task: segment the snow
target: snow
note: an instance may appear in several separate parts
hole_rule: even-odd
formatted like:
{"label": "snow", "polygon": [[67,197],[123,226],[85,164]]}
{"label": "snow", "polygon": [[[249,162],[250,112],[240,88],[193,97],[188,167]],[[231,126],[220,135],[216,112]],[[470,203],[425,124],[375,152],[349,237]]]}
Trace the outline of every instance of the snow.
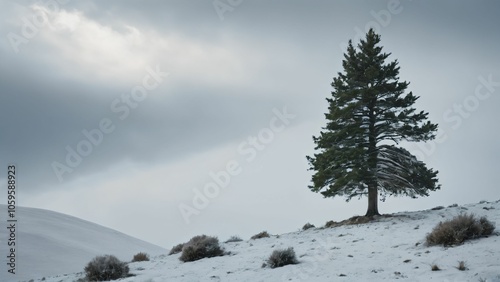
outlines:
{"label": "snow", "polygon": [[[440,222],[465,212],[486,217],[498,226],[500,222],[500,200],[495,202],[484,202],[462,206],[452,206],[439,210],[429,210],[414,212],[403,212],[387,216],[383,216],[368,224],[348,225],[331,228],[313,228],[261,239],[220,244],[229,255],[185,263],[179,260],[179,254],[169,256],[165,254],[152,257],[151,261],[128,264],[134,276],[119,281],[128,281],[160,282],[165,281],[321,281],[389,281],[399,279],[406,281],[481,281],[500,281],[500,236],[496,233],[489,237],[465,242],[463,245],[447,248],[440,246],[428,247],[424,245],[426,235]],[[262,266],[274,249],[283,249],[293,247],[300,263],[274,269]],[[61,281],[75,281],[84,275],[80,273],[47,277],[44,281],[52,282]],[[82,257],[73,253],[64,253],[65,259],[69,262],[75,262]],[[84,245],[88,246],[89,242],[81,243],[80,238],[72,241],[65,240],[66,244],[78,246]],[[465,261],[468,270],[460,271],[456,268],[460,261]],[[92,225],[87,224],[73,227],[82,231]],[[78,260],[74,268],[82,269],[85,264]],[[431,271],[433,263],[440,267],[440,271]],[[65,236],[56,236],[56,240],[64,240]],[[53,224],[50,217],[45,224]],[[38,249],[32,255],[39,256]],[[108,243],[114,243],[111,236]],[[53,256],[61,256],[63,253],[57,253]],[[102,237],[99,241],[108,241]],[[45,229],[46,232],[55,232]],[[28,245],[28,240],[23,243]],[[42,281],[40,276],[37,281]]]}
{"label": "snow", "polygon": [[[6,264],[7,244],[4,232],[6,228],[2,226],[2,234],[0,238],[0,249],[2,256],[0,270],[0,281],[17,281],[28,280],[53,275],[81,272],[86,264],[97,255],[112,254],[125,261],[131,260],[134,254],[143,251],[155,256],[165,253],[165,249],[102,226],[70,216],[47,210],[22,207],[16,207],[17,222],[16,235],[16,253],[17,263],[15,276],[7,272]],[[6,211],[6,205],[0,205],[0,211]]]}

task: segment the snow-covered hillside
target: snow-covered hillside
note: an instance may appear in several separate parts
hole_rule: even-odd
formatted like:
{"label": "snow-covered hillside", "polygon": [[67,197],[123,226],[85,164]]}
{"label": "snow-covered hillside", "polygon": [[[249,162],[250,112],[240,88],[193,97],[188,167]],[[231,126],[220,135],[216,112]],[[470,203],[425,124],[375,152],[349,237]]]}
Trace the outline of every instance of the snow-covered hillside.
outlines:
{"label": "snow-covered hillside", "polygon": [[[152,282],[175,281],[300,281],[389,281],[399,279],[406,281],[500,281],[500,237],[497,233],[489,237],[466,242],[460,246],[445,248],[440,246],[428,247],[424,244],[426,234],[430,232],[437,223],[465,212],[486,217],[500,228],[500,200],[495,202],[485,202],[462,206],[452,206],[437,210],[428,210],[417,212],[406,212],[380,217],[375,221],[367,224],[347,225],[331,228],[314,228],[303,231],[298,231],[262,239],[228,243],[222,243],[223,248],[232,254],[224,256],[184,263],[179,260],[179,254],[170,256],[164,254],[154,257],[148,262],[129,263],[129,267],[135,276],[119,281],[144,281]],[[273,250],[294,247],[300,264],[273,269],[262,266]],[[51,282],[62,281],[75,281],[83,276],[82,272],[69,275],[53,277],[46,277],[45,281]],[[77,262],[73,254],[69,252],[64,256],[68,262]],[[463,271],[458,270],[459,261],[466,261],[467,270]],[[76,240],[71,242],[65,240],[65,244],[86,245],[87,243]],[[88,224],[82,226],[73,226],[83,232]],[[441,270],[431,271],[431,265],[437,265]],[[79,262],[74,266],[81,269],[85,263]],[[60,236],[57,240],[63,240],[64,236]],[[54,224],[49,221],[43,225]],[[95,233],[97,239],[102,236]],[[33,255],[39,255],[36,249]],[[120,255],[119,250],[114,254]],[[37,281],[42,281],[40,276]]]}
{"label": "snow-covered hillside", "polygon": [[[33,208],[17,207],[16,214],[18,220],[17,227],[17,243],[16,254],[17,260],[16,275],[8,274],[6,266],[7,242],[3,226],[0,241],[0,248],[2,256],[0,271],[0,281],[17,281],[68,273],[81,272],[86,263],[97,255],[112,254],[123,260],[131,260],[132,256],[141,251],[156,255],[164,254],[166,250],[154,245],[102,226],[70,216],[51,211]],[[0,205],[0,211],[6,211],[6,205]]]}

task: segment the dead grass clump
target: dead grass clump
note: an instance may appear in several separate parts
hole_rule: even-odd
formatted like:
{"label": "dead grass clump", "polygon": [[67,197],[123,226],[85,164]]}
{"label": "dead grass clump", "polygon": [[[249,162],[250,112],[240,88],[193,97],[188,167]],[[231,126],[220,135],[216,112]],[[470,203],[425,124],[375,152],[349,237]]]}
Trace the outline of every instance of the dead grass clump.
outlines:
{"label": "dead grass clump", "polygon": [[148,254],[143,252],[141,252],[137,253],[137,254],[133,256],[132,262],[149,261],[150,259],[149,260],[149,256]]}
{"label": "dead grass clump", "polygon": [[472,214],[461,214],[452,219],[439,223],[426,238],[427,245],[431,246],[434,245],[441,245],[445,246],[458,245],[462,244],[466,240],[474,239],[490,235],[492,234],[495,228],[494,224],[489,221],[484,217],[478,219]]}
{"label": "dead grass clump", "polygon": [[103,256],[98,256],[93,259],[85,266],[84,270],[86,277],[88,281],[105,281],[116,280],[122,278],[127,277],[129,273],[129,268],[125,262],[121,262],[119,259],[112,255],[105,255]]}
{"label": "dead grass clump", "polygon": [[298,262],[293,248],[291,246],[290,248],[281,250],[274,250],[270,257],[268,258],[267,263],[271,268],[281,267],[286,265],[293,264],[297,264]]}
{"label": "dead grass clump", "polygon": [[232,236],[227,240],[226,239],[225,243],[238,242],[240,242],[244,240],[242,239],[238,236]]}
{"label": "dead grass clump", "polygon": [[315,227],[313,224],[307,223],[302,227],[302,230],[307,230]]}
{"label": "dead grass clump", "polygon": [[325,228],[330,228],[339,226],[339,223],[332,220],[328,221],[325,224]]}
{"label": "dead grass clump", "polygon": [[459,263],[457,269],[461,271],[464,271],[468,269],[466,265],[465,261],[459,261]]}
{"label": "dead grass clump", "polygon": [[195,261],[200,259],[213,257],[220,256],[224,255],[224,251],[220,248],[218,239],[216,237],[212,237],[204,235],[193,237],[189,242],[185,243],[182,249],[182,253],[179,259],[184,262],[188,262]]}
{"label": "dead grass clump", "polygon": [[370,222],[374,219],[373,217],[361,216],[354,216],[350,218],[339,222],[336,222],[332,220],[326,222],[325,224],[325,228],[329,228],[342,226],[347,225],[352,225],[365,224]]}
{"label": "dead grass clump", "polygon": [[431,270],[434,271],[440,271],[441,270],[437,264],[432,264],[431,266]]}
{"label": "dead grass clump", "polygon": [[263,231],[257,234],[252,236],[251,239],[255,240],[256,239],[266,238],[270,237],[270,235],[267,231]]}
{"label": "dead grass clump", "polygon": [[184,245],[184,243],[180,243],[182,244],[179,244],[173,247],[172,248],[169,253],[169,255],[171,255],[176,254],[181,252]]}

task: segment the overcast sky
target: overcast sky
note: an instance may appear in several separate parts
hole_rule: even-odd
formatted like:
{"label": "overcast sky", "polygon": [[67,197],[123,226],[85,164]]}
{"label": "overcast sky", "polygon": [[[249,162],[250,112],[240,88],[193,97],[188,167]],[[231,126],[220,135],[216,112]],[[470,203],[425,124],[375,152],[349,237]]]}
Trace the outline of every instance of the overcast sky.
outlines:
{"label": "overcast sky", "polygon": [[389,198],[378,207],[382,213],[431,208],[435,206],[498,199],[498,161],[500,157],[498,125],[500,98],[500,18],[498,1],[251,1],[247,0],[185,1],[51,1],[1,1],[0,18],[0,133],[1,201],[6,202],[6,167],[10,162],[18,166],[18,200],[20,205],[59,211],[107,226],[167,248],[200,234],[214,235],[223,240],[234,234],[245,238],[264,230],[274,234],[295,231],[307,222],[322,226],[327,220],[339,220],[366,212],[366,198],[346,203],[343,198],[327,199],[307,189],[311,176],[305,156],[315,153],[312,139],[326,123],[324,119],[332,78],[341,70],[341,62],[348,39],[358,40],[372,26],[381,34],[383,49],[400,62],[402,80],[410,81],[409,90],[420,97],[416,109],[428,111],[430,120],[439,124],[440,138],[427,145],[405,144],[406,148],[439,172],[441,190],[421,199]]}

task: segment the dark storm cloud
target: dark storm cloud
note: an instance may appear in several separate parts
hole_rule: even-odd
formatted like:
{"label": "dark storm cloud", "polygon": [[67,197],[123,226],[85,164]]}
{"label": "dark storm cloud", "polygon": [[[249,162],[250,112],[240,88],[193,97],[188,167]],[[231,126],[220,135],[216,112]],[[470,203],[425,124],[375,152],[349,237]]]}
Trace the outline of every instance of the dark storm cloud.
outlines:
{"label": "dark storm cloud", "polygon": [[[220,87],[214,88],[191,85],[182,85],[175,88],[164,87],[153,91],[148,99],[140,103],[138,108],[130,110],[130,115],[123,121],[119,120],[120,113],[112,110],[110,106],[114,100],[119,99],[121,94],[129,92],[134,85],[124,82],[124,87],[111,86],[85,79],[81,81],[67,78],[62,70],[46,62],[31,57],[11,56],[2,65],[1,83],[2,87],[2,119],[1,123],[2,139],[1,153],[5,162],[16,162],[24,176],[25,191],[58,185],[58,179],[51,166],[54,161],[67,166],[66,159],[68,154],[67,145],[74,151],[81,140],[87,140],[81,130],[95,130],[103,118],[110,118],[116,127],[115,131],[105,135],[102,143],[94,147],[91,155],[84,157],[80,165],[72,172],[64,175],[64,180],[73,180],[91,173],[97,173],[104,170],[108,166],[125,159],[130,161],[151,164],[158,162],[171,162],[232,140],[236,138],[243,139],[247,133],[266,123],[268,117],[263,113],[270,113],[272,108],[283,104],[264,97],[252,97],[248,90]],[[170,84],[167,77],[165,87]]]}
{"label": "dark storm cloud", "polygon": [[[57,178],[51,165],[55,161],[65,165],[69,145],[73,150],[81,140],[86,140],[81,131],[97,129],[100,119],[116,115],[110,109],[111,101],[127,90],[87,79],[76,81],[64,75],[73,70],[62,70],[55,64],[61,57],[45,58],[45,54],[55,54],[36,37],[27,45],[20,55],[15,55],[4,44],[1,82],[2,88],[2,155],[4,159],[17,163],[24,174],[30,176],[26,181],[26,190],[57,184]],[[123,123],[116,122],[117,131],[105,136],[104,142],[95,148],[70,175],[69,179],[104,169],[105,167],[123,159],[147,163],[163,160],[171,161],[183,156],[198,152],[236,138],[243,139],[247,133],[253,131],[269,118],[261,113],[270,113],[272,108],[284,104],[273,100],[272,93],[265,93],[259,98],[252,98],[251,93],[243,93],[253,90],[198,87],[183,85],[175,89],[169,89],[168,98],[155,105],[145,102]],[[86,16],[93,16],[106,23],[106,17],[118,21],[142,19],[152,26],[186,29],[193,22],[192,31],[197,30],[200,23],[210,22],[214,25],[221,24],[212,6],[171,5],[161,8],[154,4],[124,3],[118,5],[103,4],[95,5],[82,4]],[[80,5],[71,2],[61,8],[69,10]]]}
{"label": "dark storm cloud", "polygon": [[[92,154],[84,158],[81,165],[65,179],[70,179],[103,169],[114,162],[126,159],[136,162],[149,163],[160,161],[173,161],[180,157],[198,152],[236,138],[243,138],[248,130],[254,130],[259,121],[263,123],[268,118],[260,112],[271,112],[274,103],[252,98],[249,94],[242,97],[222,95],[228,89],[211,89],[185,86],[181,89],[162,91],[173,91],[163,100],[153,97],[154,93],[135,109],[130,109],[130,114],[123,122],[119,118],[121,113],[112,111],[110,104],[121,95],[120,89],[98,87],[73,81],[60,81],[48,65],[44,67],[45,71],[40,74],[34,74],[32,70],[38,69],[26,62],[26,67],[13,67],[1,77],[3,95],[2,100],[2,157],[18,164],[25,175],[30,175],[31,182],[26,183],[26,190],[39,188],[45,184],[57,184],[57,178],[51,166],[52,162],[56,161],[66,165],[67,145],[76,150],[77,143],[88,139],[82,134],[82,130],[97,129],[101,119],[108,118],[114,122],[116,130],[104,136],[103,143],[94,147]],[[51,73],[50,77],[42,73]]]}
{"label": "dark storm cloud", "polygon": [[[198,42],[224,45],[228,37],[263,55],[266,64],[256,73],[249,73],[249,82],[239,85],[211,84],[207,82],[190,81],[190,77],[181,77],[166,65],[161,65],[162,70],[171,72],[171,76],[122,122],[110,108],[112,101],[135,86],[131,81],[116,79],[108,83],[90,77],[79,77],[78,65],[70,69],[71,64],[40,36],[21,46],[20,54],[13,53],[8,42],[2,42],[0,71],[1,93],[1,147],[2,163],[17,162],[26,176],[26,190],[58,185],[58,181],[50,165],[55,161],[63,163],[67,154],[66,145],[74,148],[84,137],[81,131],[95,129],[103,118],[110,118],[116,127],[72,173],[68,174],[68,180],[98,172],[122,160],[151,164],[159,162],[173,162],[184,157],[230,142],[239,142],[266,124],[273,107],[289,105],[301,114],[301,118],[321,117],[325,109],[324,98],[328,95],[331,78],[340,68],[341,53],[340,44],[356,36],[356,27],[364,30],[367,23],[376,20],[371,12],[377,13],[387,8],[387,2],[279,1],[243,1],[221,19],[211,1],[179,1],[108,1],[90,2],[72,1],[60,6],[67,11],[80,11],[88,18],[121,33],[126,33],[125,24],[147,31],[152,30],[159,36],[177,33]],[[391,16],[390,25],[382,27],[381,34],[391,42],[401,41],[391,49],[401,48],[402,55],[405,40],[414,36],[407,29],[419,31],[418,36],[441,39],[443,52],[453,51],[453,46],[446,42],[462,41],[471,54],[486,53],[484,61],[498,61],[498,54],[491,60],[492,50],[498,50],[498,36],[493,35],[499,23],[495,14],[499,5],[492,1],[454,3],[456,2],[401,1],[402,12]],[[423,37],[416,40],[412,50],[432,53],[432,42]],[[20,29],[10,21],[0,28],[3,34]],[[418,54],[414,54],[414,61],[406,61],[403,69],[419,63]],[[27,6],[33,2],[26,1],[19,4]]]}

